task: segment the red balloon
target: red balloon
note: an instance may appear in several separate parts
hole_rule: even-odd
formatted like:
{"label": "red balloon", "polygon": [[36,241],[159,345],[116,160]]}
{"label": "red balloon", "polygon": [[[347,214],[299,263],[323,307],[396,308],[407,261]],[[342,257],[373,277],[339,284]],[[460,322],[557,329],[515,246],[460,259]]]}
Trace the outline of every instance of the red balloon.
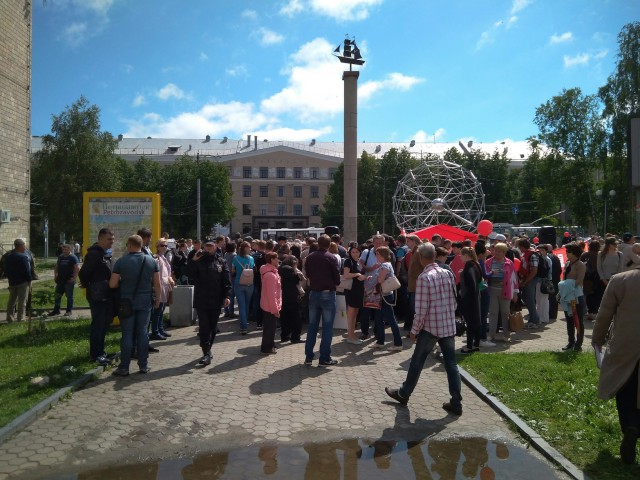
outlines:
{"label": "red balloon", "polygon": [[540,243],[539,242],[539,238],[538,237],[534,237],[533,239],[533,243],[536,244]]}
{"label": "red balloon", "polygon": [[491,233],[493,229],[493,225],[491,221],[484,219],[486,220],[483,220],[478,223],[477,230],[478,234],[483,236],[487,236]]}
{"label": "red balloon", "polygon": [[570,235],[570,233],[566,231],[564,233],[564,237],[569,237]]}

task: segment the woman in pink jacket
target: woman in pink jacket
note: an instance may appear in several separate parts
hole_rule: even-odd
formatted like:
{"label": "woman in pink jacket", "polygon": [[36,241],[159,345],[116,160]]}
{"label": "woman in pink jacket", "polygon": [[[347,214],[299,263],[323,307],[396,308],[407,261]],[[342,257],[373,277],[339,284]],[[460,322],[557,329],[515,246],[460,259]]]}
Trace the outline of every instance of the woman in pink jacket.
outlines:
{"label": "woman in pink jacket", "polygon": [[280,316],[280,311],[282,307],[282,297],[281,282],[278,270],[279,262],[277,253],[269,252],[265,256],[265,265],[260,267],[260,272],[262,283],[262,287],[260,301],[260,306],[263,312],[263,325],[261,351],[262,354],[273,354],[277,353],[275,346],[275,336],[277,324],[277,320]]}
{"label": "woman in pink jacket", "polygon": [[494,256],[489,259],[485,262],[488,278],[488,288],[490,301],[489,308],[489,337],[491,341],[495,341],[498,324],[502,325],[503,338],[507,343],[510,338],[509,323],[510,303],[517,300],[518,284],[516,270],[513,263],[510,259],[505,256],[508,250],[508,246],[503,243],[499,243],[494,246]]}

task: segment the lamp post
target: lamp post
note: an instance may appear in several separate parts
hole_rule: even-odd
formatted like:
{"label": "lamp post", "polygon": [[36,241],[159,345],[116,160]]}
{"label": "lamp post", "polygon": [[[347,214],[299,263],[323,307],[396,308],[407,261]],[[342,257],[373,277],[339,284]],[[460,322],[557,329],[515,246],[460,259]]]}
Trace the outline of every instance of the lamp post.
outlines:
{"label": "lamp post", "polygon": [[607,233],[607,216],[608,218],[607,206],[608,198],[613,198],[616,193],[613,189],[608,192],[608,196],[604,194],[602,189],[598,189],[595,193],[598,198],[602,198],[604,202],[604,207],[603,230],[603,238]]}

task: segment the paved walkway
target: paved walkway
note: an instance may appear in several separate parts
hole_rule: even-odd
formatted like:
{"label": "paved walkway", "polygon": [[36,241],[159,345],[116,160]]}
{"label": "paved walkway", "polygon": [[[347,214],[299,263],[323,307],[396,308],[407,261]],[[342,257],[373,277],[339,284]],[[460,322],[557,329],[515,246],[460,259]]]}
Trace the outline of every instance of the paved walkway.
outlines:
{"label": "paved walkway", "polygon": [[[194,327],[170,330],[174,335],[166,341],[152,343],[160,348],[160,353],[152,354],[149,361],[152,371],[146,375],[137,374],[134,365],[130,377],[116,379],[107,372],[0,445],[0,478],[71,478],[66,475],[104,466],[184,457],[192,458],[200,453],[247,448],[251,445],[277,445],[281,448],[313,442],[332,442],[344,439],[379,439],[388,437],[434,441],[454,437],[481,438],[504,443],[513,449],[523,449],[522,441],[492,409],[463,385],[464,414],[460,417],[448,415],[440,407],[448,398],[446,375],[440,363],[430,359],[407,408],[399,406],[385,395],[384,386],[399,386],[405,376],[412,350],[408,339],[402,352],[378,351],[370,348],[371,340],[362,346],[351,346],[342,341],[342,331],[335,331],[332,356],[340,361],[339,365],[328,368],[303,366],[304,344],[282,346],[276,355],[263,356],[259,351],[261,332],[252,330],[247,336],[237,335],[238,320],[223,320],[213,350],[213,364],[203,369],[195,367],[200,354]],[[566,344],[565,323],[557,320],[546,328],[517,334],[513,343],[486,350],[530,351],[559,349]],[[526,455],[534,458],[550,472],[535,478],[567,478],[564,474],[554,471],[537,452],[528,449]],[[509,478],[532,478],[525,472]]]}

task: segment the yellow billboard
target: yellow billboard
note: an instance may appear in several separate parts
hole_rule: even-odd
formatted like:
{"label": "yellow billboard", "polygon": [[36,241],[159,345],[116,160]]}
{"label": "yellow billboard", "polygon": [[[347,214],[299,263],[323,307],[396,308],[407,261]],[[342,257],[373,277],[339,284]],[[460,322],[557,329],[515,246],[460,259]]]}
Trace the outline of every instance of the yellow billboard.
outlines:
{"label": "yellow billboard", "polygon": [[150,247],[154,250],[153,246],[161,234],[160,215],[160,194],[153,192],[84,192],[83,197],[83,255],[86,254],[87,248],[97,241],[99,229],[110,228],[115,233],[115,240],[112,253],[113,257],[118,258],[126,253],[126,241],[129,236],[136,233],[140,228],[146,227],[152,231],[152,241]]}

